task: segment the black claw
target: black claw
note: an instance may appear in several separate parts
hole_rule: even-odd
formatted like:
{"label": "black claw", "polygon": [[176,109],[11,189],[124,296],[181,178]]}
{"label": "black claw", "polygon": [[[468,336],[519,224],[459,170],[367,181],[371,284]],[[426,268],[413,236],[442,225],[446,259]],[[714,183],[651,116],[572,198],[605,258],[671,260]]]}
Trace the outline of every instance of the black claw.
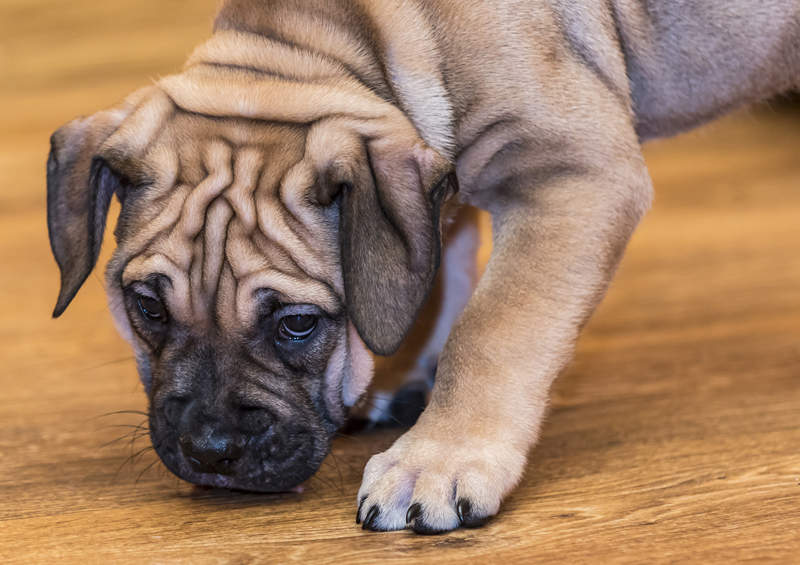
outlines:
{"label": "black claw", "polygon": [[366,516],[363,524],[361,529],[368,530],[376,530],[374,522],[376,521],[379,514],[380,510],[378,505],[373,505],[369,510]]}
{"label": "black claw", "polygon": [[425,535],[436,535],[446,532],[447,530],[434,529],[429,526],[422,519],[418,519],[422,516],[422,508],[420,503],[413,503],[408,509],[406,516],[406,522],[415,533]]}
{"label": "black claw", "polygon": [[477,516],[473,515],[471,502],[468,499],[462,498],[458,502],[456,507],[459,519],[462,526],[468,528],[474,528],[482,526],[487,523],[491,516]]}
{"label": "black claw", "polygon": [[422,511],[420,503],[413,503],[408,509],[406,516],[406,524],[409,524],[413,522],[420,516]]}
{"label": "black claw", "polygon": [[366,500],[368,495],[364,495],[361,499],[358,506],[356,518],[356,524],[360,524],[361,520],[360,516],[362,508]]}
{"label": "black claw", "polygon": [[463,525],[465,521],[465,517],[469,518],[471,511],[471,504],[469,500],[463,498],[458,501],[456,508],[460,523]]}

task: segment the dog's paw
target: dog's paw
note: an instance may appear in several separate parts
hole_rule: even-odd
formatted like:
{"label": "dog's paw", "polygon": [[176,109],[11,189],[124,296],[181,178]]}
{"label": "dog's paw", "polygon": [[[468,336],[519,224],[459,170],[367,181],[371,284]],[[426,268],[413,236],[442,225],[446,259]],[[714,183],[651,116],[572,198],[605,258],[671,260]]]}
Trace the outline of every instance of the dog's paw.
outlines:
{"label": "dog's paw", "polygon": [[413,381],[404,385],[393,393],[388,395],[380,402],[376,401],[369,417],[370,422],[375,426],[388,427],[412,427],[425,408],[431,387],[426,381]]}
{"label": "dog's paw", "polygon": [[384,391],[378,390],[372,391],[351,411],[346,432],[351,433],[365,429],[381,428],[412,427],[426,406],[432,383],[422,379],[410,381],[394,391]]}
{"label": "dog's paw", "polygon": [[502,499],[518,482],[525,464],[525,453],[518,452],[509,446],[473,443],[466,445],[453,439],[421,437],[412,430],[400,439],[387,451],[373,456],[367,464],[358,496],[357,523],[362,523],[364,529],[376,531],[395,530],[409,528],[420,534],[438,534],[461,527],[479,527],[498,512]]}

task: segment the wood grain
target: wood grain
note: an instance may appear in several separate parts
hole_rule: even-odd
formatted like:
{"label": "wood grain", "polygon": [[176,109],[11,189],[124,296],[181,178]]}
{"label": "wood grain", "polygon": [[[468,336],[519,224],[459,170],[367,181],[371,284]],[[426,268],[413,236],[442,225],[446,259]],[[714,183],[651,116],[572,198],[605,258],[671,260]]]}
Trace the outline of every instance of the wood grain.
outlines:
{"label": "wood grain", "polygon": [[53,322],[49,316],[57,292],[57,271],[49,253],[44,218],[44,164],[49,133],[70,118],[107,106],[154,77],[178,69],[191,47],[208,33],[216,0],[118,2],[4,0],[0,7],[0,360],[0,557],[4,563],[64,562],[278,562],[361,563],[418,561],[553,562],[798,562],[800,554],[800,113],[790,108],[768,108],[731,118],[689,136],[650,145],[646,151],[657,191],[657,203],[635,236],[608,298],[583,334],[576,359],[555,386],[551,414],[522,484],[487,527],[430,538],[401,533],[363,533],[354,523],[354,501],[363,465],[371,454],[388,446],[398,432],[383,432],[340,438],[322,469],[301,494],[264,495],[196,489],[170,476],[156,461],[145,436],[114,441],[144,419],[136,412],[146,408],[130,351],[114,332],[104,301],[99,274],[94,274],[63,318]]}

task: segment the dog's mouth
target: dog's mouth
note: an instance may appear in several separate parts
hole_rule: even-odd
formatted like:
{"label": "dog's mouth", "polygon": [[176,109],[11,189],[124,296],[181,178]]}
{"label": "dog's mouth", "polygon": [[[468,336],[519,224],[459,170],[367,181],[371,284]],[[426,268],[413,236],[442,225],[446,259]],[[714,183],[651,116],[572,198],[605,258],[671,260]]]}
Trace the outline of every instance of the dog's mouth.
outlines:
{"label": "dog's mouth", "polygon": [[215,423],[195,426],[190,431],[156,425],[151,416],[150,436],[154,449],[168,470],[183,480],[197,485],[257,492],[284,492],[292,490],[312,476],[319,468],[330,449],[332,434],[326,430],[305,426],[271,426],[260,434],[243,434],[240,430],[228,429]]}
{"label": "dog's mouth", "polygon": [[202,468],[179,448],[175,445],[158,447],[154,439],[154,448],[166,467],[179,478],[196,485],[260,492],[283,492],[291,490],[310,478],[318,470],[329,448],[321,449],[313,445],[299,446],[291,456],[277,463],[264,457],[263,453],[255,449],[246,452],[223,471]]}
{"label": "dog's mouth", "polygon": [[199,471],[182,455],[166,452],[159,455],[167,468],[181,479],[197,485],[257,492],[284,492],[292,490],[311,477],[319,467],[324,456],[317,461],[307,456],[308,450],[299,452],[289,461],[285,462],[278,468],[267,462],[259,461],[258,454],[247,458],[252,461],[240,461],[232,473],[207,472]]}

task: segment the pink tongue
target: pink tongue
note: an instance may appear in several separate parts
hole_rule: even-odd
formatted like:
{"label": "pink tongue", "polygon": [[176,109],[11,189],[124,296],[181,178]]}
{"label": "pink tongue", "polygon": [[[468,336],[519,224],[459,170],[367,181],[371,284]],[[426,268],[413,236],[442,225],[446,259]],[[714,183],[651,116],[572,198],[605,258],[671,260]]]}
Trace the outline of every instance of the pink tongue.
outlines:
{"label": "pink tongue", "polygon": [[301,484],[290,489],[290,492],[294,492],[299,494],[303,492],[304,492],[304,488]]}

